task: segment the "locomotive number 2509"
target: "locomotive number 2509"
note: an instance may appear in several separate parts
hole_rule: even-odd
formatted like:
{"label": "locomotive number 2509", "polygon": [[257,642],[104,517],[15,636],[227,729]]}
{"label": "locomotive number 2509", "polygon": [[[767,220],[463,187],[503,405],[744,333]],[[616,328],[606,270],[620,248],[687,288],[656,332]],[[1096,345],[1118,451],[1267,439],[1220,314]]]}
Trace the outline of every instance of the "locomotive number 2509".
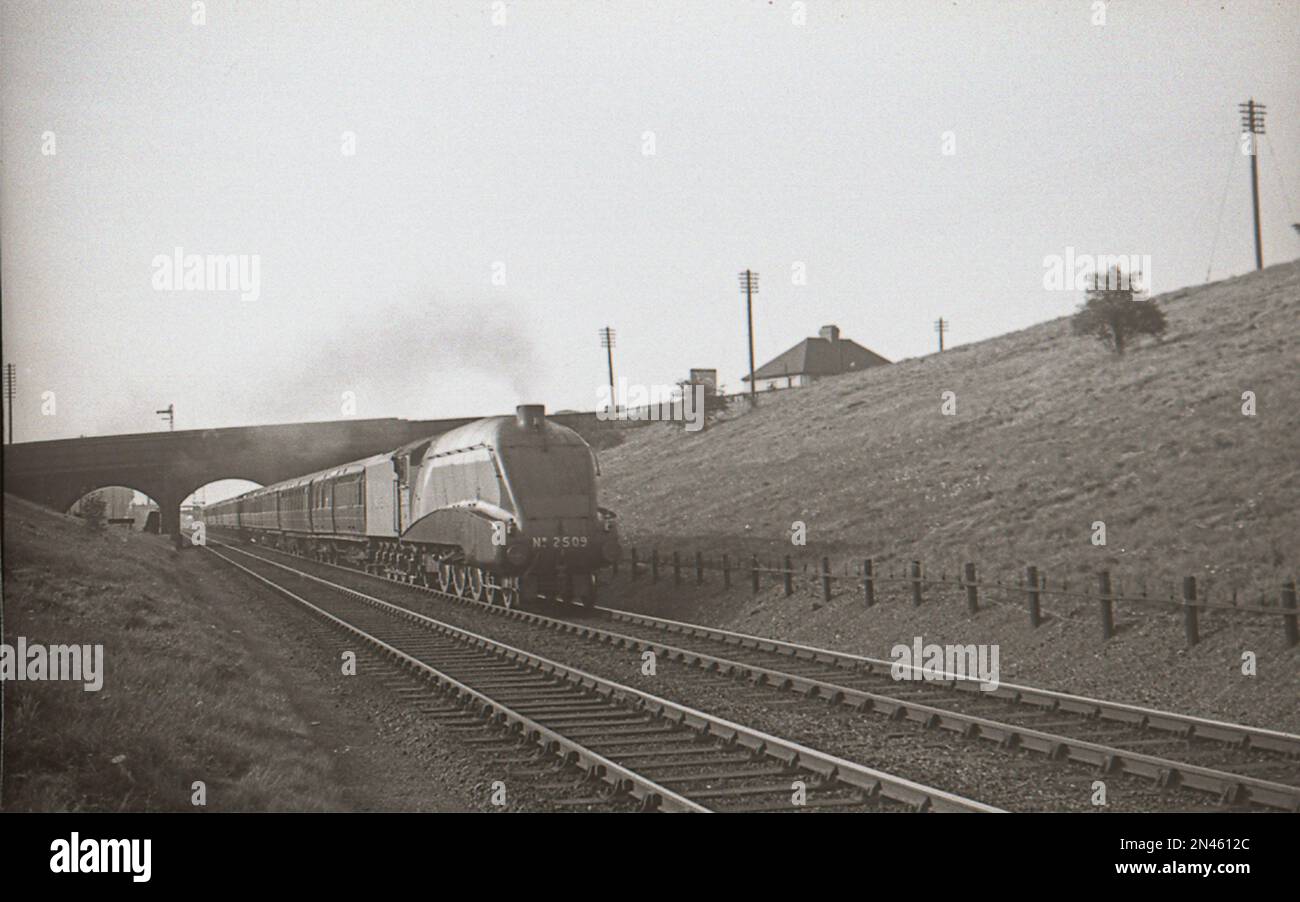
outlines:
{"label": "locomotive number 2509", "polygon": [[533,538],[533,547],[538,548],[571,548],[586,547],[588,543],[588,536],[556,536],[550,537],[540,536]]}

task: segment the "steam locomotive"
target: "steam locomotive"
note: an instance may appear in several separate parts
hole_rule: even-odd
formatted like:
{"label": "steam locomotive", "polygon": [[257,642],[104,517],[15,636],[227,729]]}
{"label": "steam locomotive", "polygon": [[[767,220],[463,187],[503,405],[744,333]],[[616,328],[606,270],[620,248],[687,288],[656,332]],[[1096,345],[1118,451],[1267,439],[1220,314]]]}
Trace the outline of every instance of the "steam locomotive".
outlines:
{"label": "steam locomotive", "polygon": [[547,419],[542,405],[522,405],[513,416],[491,417],[378,455],[261,488],[204,509],[206,528],[327,562],[338,563],[508,607],[540,599],[595,604],[596,571],[617,561],[621,551],[613,512],[597,506],[595,456],[577,432]]}

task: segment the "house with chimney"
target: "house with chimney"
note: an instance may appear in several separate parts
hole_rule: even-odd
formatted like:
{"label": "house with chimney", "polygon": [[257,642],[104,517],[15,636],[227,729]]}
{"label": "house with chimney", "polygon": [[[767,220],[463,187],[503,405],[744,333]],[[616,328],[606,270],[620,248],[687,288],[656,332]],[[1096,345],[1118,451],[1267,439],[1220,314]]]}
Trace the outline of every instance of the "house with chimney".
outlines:
{"label": "house with chimney", "polygon": [[[841,337],[839,328],[833,324],[821,328],[818,336],[807,338],[756,370],[754,377],[756,391],[767,391],[805,386],[819,378],[843,374],[891,363],[887,359],[849,339]],[[742,381],[749,382],[749,376],[744,376]]]}

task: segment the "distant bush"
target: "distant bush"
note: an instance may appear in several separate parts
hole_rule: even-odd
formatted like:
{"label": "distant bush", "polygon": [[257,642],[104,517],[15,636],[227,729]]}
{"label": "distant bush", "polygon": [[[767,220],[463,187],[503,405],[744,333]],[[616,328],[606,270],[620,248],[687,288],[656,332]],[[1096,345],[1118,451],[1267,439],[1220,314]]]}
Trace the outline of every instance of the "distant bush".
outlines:
{"label": "distant bush", "polygon": [[1167,326],[1164,314],[1154,302],[1136,297],[1130,280],[1117,268],[1107,274],[1105,283],[1087,291],[1086,299],[1072,319],[1074,334],[1095,336],[1118,355],[1122,355],[1130,339],[1143,334],[1162,335]]}
{"label": "distant bush", "polygon": [[97,530],[103,529],[106,521],[106,501],[96,493],[82,501],[80,508],[80,513],[86,524],[90,529]]}

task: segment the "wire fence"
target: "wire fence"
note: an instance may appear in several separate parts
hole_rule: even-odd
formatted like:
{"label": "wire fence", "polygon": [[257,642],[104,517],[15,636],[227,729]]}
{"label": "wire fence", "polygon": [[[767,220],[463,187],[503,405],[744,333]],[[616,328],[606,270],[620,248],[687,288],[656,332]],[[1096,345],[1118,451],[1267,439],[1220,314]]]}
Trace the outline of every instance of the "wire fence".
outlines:
{"label": "wire fence", "polygon": [[644,550],[632,546],[625,558],[614,566],[614,575],[625,573],[632,582],[647,578],[652,584],[671,579],[673,585],[714,583],[719,577],[725,591],[747,583],[755,596],[766,586],[779,584],[787,597],[794,595],[797,585],[820,593],[823,602],[829,602],[837,591],[859,593],[864,607],[875,606],[889,587],[901,587],[914,606],[920,606],[937,593],[963,596],[969,615],[976,615],[993,597],[1024,605],[1031,627],[1043,623],[1043,599],[1068,599],[1090,603],[1096,611],[1104,640],[1116,635],[1116,608],[1121,605],[1149,607],[1180,614],[1189,647],[1200,642],[1200,612],[1219,610],[1281,618],[1287,646],[1300,644],[1295,579],[1284,581],[1275,606],[1262,593],[1257,603],[1244,602],[1233,589],[1230,602],[1210,600],[1206,585],[1193,576],[1184,577],[1179,591],[1170,586],[1166,592],[1149,592],[1145,578],[1126,589],[1122,578],[1113,578],[1110,570],[1097,572],[1094,592],[1064,579],[1054,581],[1033,565],[1013,579],[980,577],[976,563],[966,562],[957,573],[932,575],[920,560],[896,570],[893,563],[880,566],[871,557],[833,569],[827,556],[818,561],[796,560],[790,554],[775,562],[750,555],[705,556],[702,552]]}

